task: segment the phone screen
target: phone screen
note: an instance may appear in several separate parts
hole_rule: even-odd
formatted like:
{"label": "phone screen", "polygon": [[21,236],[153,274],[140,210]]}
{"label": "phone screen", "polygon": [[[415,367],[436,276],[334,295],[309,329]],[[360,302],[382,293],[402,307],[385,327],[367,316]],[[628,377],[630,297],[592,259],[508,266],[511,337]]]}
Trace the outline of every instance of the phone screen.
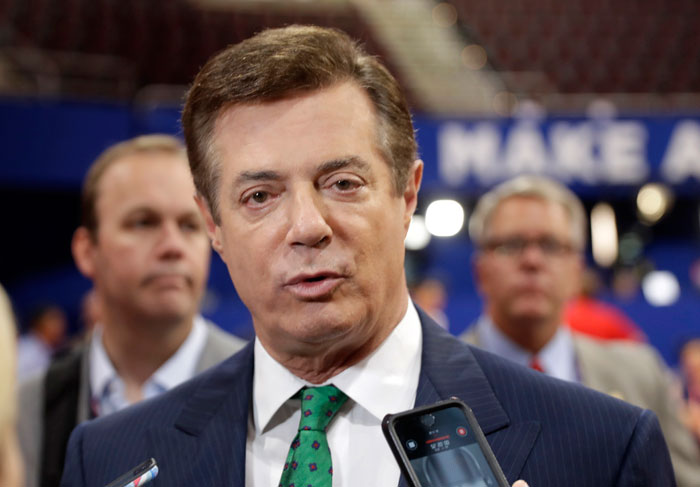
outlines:
{"label": "phone screen", "polygon": [[423,487],[495,487],[499,485],[481,449],[476,436],[461,408],[453,406],[423,414],[404,417],[395,423],[395,430],[402,447]]}

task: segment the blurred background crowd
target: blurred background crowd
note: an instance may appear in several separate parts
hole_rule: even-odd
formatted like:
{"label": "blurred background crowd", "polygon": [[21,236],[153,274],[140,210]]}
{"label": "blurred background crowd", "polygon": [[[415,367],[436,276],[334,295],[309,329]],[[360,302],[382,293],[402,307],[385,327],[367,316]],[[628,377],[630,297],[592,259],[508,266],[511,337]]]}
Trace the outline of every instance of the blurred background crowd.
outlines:
{"label": "blurred background crowd", "polygon": [[[455,335],[463,333],[481,314],[481,302],[471,270],[475,246],[466,231],[476,200],[495,184],[521,174],[542,174],[566,184],[582,199],[588,218],[587,272],[579,295],[567,308],[566,323],[576,330],[607,338],[649,342],[677,374],[678,393],[687,399],[685,418],[700,439],[700,61],[700,4],[694,0],[453,0],[446,2],[419,0],[0,0],[0,204],[4,210],[0,280],[11,300],[19,326],[18,375],[20,379],[46,367],[53,354],[90,328],[100,318],[89,281],[78,272],[71,257],[70,239],[80,220],[80,187],[88,166],[107,146],[132,137],[155,132],[180,135],[179,118],[183,93],[208,56],[265,28],[297,23],[338,27],[363,42],[368,50],[381,58],[405,88],[414,116],[420,152],[426,166],[420,204],[407,238],[407,272],[415,301]],[[248,340],[253,334],[247,311],[237,298],[223,263],[214,255],[201,313],[228,331]]]}

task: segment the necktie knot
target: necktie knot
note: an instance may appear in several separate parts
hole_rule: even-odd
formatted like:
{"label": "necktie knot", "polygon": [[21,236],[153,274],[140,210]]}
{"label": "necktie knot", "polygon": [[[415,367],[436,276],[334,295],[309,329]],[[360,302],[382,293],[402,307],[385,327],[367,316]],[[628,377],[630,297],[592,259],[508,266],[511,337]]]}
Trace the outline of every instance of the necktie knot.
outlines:
{"label": "necktie knot", "polygon": [[344,393],[334,386],[328,384],[328,386],[305,388],[301,390],[301,418],[299,426],[299,431],[325,431],[328,425],[340,408],[348,398]]}

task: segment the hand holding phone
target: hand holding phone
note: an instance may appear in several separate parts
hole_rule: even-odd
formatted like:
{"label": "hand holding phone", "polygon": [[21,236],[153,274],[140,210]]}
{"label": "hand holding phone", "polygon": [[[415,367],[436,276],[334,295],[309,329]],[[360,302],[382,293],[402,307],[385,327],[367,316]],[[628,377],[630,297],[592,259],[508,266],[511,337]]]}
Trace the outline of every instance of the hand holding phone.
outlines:
{"label": "hand holding phone", "polygon": [[411,487],[510,487],[470,408],[460,400],[452,399],[401,413],[386,415],[382,423],[383,432],[404,475]]}

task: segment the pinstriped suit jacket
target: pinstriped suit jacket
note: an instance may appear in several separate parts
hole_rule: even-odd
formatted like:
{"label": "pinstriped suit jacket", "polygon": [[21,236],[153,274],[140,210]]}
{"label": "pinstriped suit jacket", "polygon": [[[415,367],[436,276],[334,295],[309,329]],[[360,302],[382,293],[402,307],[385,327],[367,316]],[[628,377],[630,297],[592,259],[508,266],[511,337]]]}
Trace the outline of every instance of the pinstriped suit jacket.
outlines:
{"label": "pinstriped suit jacket", "polygon": [[[472,408],[509,481],[524,478],[532,487],[621,486],[667,487],[675,485],[668,451],[654,414],[592,390],[544,376],[462,343],[441,329],[421,312],[423,329],[422,365],[416,402],[420,406],[457,395]],[[252,394],[253,343],[218,366],[161,396],[123,411],[79,426],[71,436],[62,487],[101,487],[149,457],[157,458],[161,472],[152,487],[188,487],[193,485],[244,487],[246,438]]]}

